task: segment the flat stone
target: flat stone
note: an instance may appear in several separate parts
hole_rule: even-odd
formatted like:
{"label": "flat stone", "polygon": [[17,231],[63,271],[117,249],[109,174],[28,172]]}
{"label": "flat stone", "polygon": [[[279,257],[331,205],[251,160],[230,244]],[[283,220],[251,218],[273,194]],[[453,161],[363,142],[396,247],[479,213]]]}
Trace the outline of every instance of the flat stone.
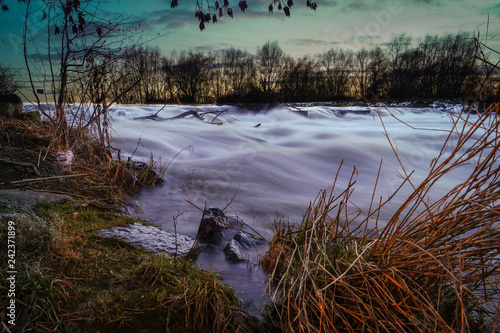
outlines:
{"label": "flat stone", "polygon": [[146,226],[139,222],[137,222],[126,227],[111,227],[111,228],[94,231],[94,234],[103,237],[112,238],[129,244],[136,247],[145,249],[150,252],[159,253],[164,253],[170,256],[182,256],[188,253],[195,244],[195,240],[186,235],[182,235],[169,232],[154,226]]}
{"label": "flat stone", "polygon": [[41,202],[48,202],[53,203],[60,202],[73,199],[68,195],[59,194],[46,192],[30,191],[6,190],[0,190],[0,211],[10,211],[20,209],[32,208],[36,203]]}

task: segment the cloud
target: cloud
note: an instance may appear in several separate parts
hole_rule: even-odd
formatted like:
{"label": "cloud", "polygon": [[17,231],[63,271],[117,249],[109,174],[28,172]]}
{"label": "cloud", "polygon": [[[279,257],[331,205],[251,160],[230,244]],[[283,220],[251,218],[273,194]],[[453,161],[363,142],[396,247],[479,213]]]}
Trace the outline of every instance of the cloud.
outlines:
{"label": "cloud", "polygon": [[317,39],[301,38],[294,38],[296,39],[291,39],[287,40],[287,43],[293,44],[301,46],[333,46],[341,43],[337,42],[330,41]]}
{"label": "cloud", "polygon": [[148,22],[152,28],[165,32],[165,30],[172,30],[179,29],[187,24],[196,24],[197,22],[194,17],[194,13],[192,10],[177,8],[179,9],[165,9],[156,11],[152,13],[148,21]]}
{"label": "cloud", "polygon": [[498,4],[487,8],[483,10],[483,14],[491,14],[497,17],[500,17],[500,4]]}

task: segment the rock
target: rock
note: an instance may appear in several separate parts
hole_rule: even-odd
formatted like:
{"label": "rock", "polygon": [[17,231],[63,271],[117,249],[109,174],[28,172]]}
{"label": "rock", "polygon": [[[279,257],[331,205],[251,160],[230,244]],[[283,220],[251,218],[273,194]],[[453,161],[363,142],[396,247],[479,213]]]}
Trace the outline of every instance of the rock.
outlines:
{"label": "rock", "polygon": [[39,111],[31,111],[27,112],[23,112],[19,114],[16,118],[21,120],[28,121],[37,122],[41,122],[41,116]]}
{"label": "rock", "polygon": [[4,116],[12,118],[15,117],[19,116],[21,114],[23,105],[22,101],[18,96],[14,94],[9,94],[11,95],[1,95],[0,98],[0,116]]}
{"label": "rock", "polygon": [[70,150],[66,150],[68,151],[60,151],[55,153],[54,156],[59,164],[64,166],[68,166],[72,164],[73,163],[74,155],[72,151]]}
{"label": "rock", "polygon": [[135,177],[137,181],[139,181],[141,185],[146,186],[153,186],[158,184],[162,184],[164,181],[159,175],[153,168],[153,166],[147,163],[139,161],[134,161],[129,156],[127,163],[128,170],[130,170]]}
{"label": "rock", "polygon": [[269,323],[261,321],[260,319],[252,315],[240,313],[236,314],[236,320],[239,326],[242,328],[244,332],[251,333],[275,333],[282,332],[281,329]]}
{"label": "rock", "polygon": [[151,168],[147,166],[145,167],[140,169],[137,175],[137,178],[141,183],[142,184],[146,186],[151,186],[163,183],[163,179],[159,176],[157,172],[151,169]]}
{"label": "rock", "polygon": [[227,259],[230,261],[239,261],[244,260],[243,254],[240,248],[240,244],[234,239],[232,239],[226,246],[223,250],[225,254]]}
{"label": "rock", "polygon": [[48,202],[53,203],[67,201],[73,199],[67,195],[51,193],[47,192],[27,191],[9,190],[0,190],[0,213],[5,212],[12,213],[10,212],[26,209],[30,209],[34,207],[36,203],[41,202]]}
{"label": "rock", "polygon": [[240,231],[232,238],[236,241],[244,248],[249,248],[255,246],[255,243],[253,239],[249,234]]}
{"label": "rock", "polygon": [[135,188],[136,184],[136,180],[132,173],[119,163],[113,163],[111,167],[108,172],[108,176],[117,184],[121,186],[123,186],[129,189]]}
{"label": "rock", "polygon": [[151,252],[160,252],[172,256],[183,256],[190,252],[195,243],[194,239],[190,238],[189,236],[177,234],[177,235],[154,226],[147,226],[137,222],[126,227],[111,227],[111,228],[94,231],[94,234],[104,237],[113,238],[117,240],[125,242],[133,246],[142,248]]}
{"label": "rock", "polygon": [[223,223],[227,223],[228,219],[225,215],[220,209],[216,208],[210,208],[205,210],[202,217],[197,234],[196,239],[200,241],[207,242],[213,242],[218,240],[222,236],[224,231],[228,227]]}
{"label": "rock", "polygon": [[233,238],[226,246],[223,251],[226,255],[226,258],[231,261],[240,261],[245,259],[242,249],[246,249],[255,246],[255,243],[252,237],[246,233],[239,231]]}

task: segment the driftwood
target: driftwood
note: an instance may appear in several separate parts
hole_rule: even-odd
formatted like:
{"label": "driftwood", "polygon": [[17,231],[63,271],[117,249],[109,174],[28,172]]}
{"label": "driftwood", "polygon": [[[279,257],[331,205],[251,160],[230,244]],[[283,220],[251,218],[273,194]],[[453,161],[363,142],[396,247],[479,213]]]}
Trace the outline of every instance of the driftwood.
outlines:
{"label": "driftwood", "polygon": [[189,116],[193,116],[198,119],[203,120],[202,116],[200,115],[196,109],[192,109],[194,110],[187,111],[179,115],[172,117],[166,118],[162,118],[158,116],[158,114],[161,110],[156,113],[152,115],[134,118],[134,120],[147,119],[158,121],[168,121],[172,120],[181,119]]}
{"label": "driftwood", "polygon": [[176,116],[167,118],[158,117],[158,113],[162,111],[165,108],[163,107],[154,114],[152,115],[134,118],[134,120],[148,119],[158,121],[167,121],[180,119],[185,118],[191,116],[200,120],[205,121],[204,115],[209,114],[214,114],[215,118],[210,121],[206,121],[207,123],[220,125],[224,124],[220,120],[218,121],[219,116],[220,116],[227,111],[233,108],[233,106],[223,110],[203,112],[204,113],[199,113],[198,110],[194,109],[184,112]]}
{"label": "driftwood", "polygon": [[[37,178],[26,179],[15,181],[10,182],[8,183],[13,184],[27,182],[41,181],[45,180],[60,179],[67,178],[80,177],[88,175],[89,174],[75,174],[77,175],[73,175],[53,176],[49,177]],[[5,184],[7,183],[3,183],[1,184]]]}

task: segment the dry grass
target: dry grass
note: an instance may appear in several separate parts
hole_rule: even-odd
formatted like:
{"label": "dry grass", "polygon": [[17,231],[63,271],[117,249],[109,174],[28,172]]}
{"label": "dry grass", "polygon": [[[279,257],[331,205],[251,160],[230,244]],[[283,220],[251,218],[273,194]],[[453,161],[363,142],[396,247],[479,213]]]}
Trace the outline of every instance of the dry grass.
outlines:
{"label": "dry grass", "polygon": [[[383,227],[377,228],[381,208],[388,202],[380,202],[368,212],[362,212],[350,199],[354,182],[352,177],[347,188],[340,192],[333,183],[332,189],[322,191],[308,209],[300,225],[294,227],[281,223],[277,224],[277,234],[262,262],[276,282],[270,314],[288,332],[498,332],[500,328],[500,172],[499,102],[495,102],[484,112],[473,117],[471,109],[458,115],[439,157],[433,160],[429,174],[421,184],[413,185],[407,172],[405,182],[413,187],[413,192]],[[429,194],[434,185],[455,170],[464,167],[471,169],[470,175],[437,201],[428,202]],[[349,214],[352,207],[357,210],[357,215]]]}

